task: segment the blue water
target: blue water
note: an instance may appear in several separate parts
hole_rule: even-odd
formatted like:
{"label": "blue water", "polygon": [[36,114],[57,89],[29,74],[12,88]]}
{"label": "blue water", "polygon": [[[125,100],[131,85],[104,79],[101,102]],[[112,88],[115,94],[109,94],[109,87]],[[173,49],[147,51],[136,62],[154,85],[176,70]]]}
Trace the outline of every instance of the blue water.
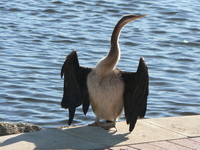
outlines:
{"label": "blue water", "polygon": [[[162,1],[144,0],[140,1],[122,0],[113,1],[97,0],[90,2],[84,1],[46,0],[31,0],[27,1],[15,0],[10,1],[0,0],[0,105],[0,122],[27,122],[36,124],[46,127],[56,127],[66,125],[67,121],[68,111],[61,108],[60,104],[62,96],[63,81],[60,77],[60,69],[66,57],[73,49],[77,50],[81,66],[93,67],[99,60],[107,54],[110,45],[110,37],[113,29],[117,21],[125,14],[148,14],[148,16],[137,20],[127,25],[123,30],[120,37],[121,57],[118,68],[124,71],[136,71],[139,58],[144,57],[149,68],[150,82],[150,88],[146,118],[152,118],[191,115],[199,114],[200,110],[200,22],[199,0],[184,0],[180,1],[174,0]],[[85,117],[79,107],[74,120],[74,124],[87,124],[93,122],[95,117],[91,110]],[[123,115],[119,120],[124,120]]]}

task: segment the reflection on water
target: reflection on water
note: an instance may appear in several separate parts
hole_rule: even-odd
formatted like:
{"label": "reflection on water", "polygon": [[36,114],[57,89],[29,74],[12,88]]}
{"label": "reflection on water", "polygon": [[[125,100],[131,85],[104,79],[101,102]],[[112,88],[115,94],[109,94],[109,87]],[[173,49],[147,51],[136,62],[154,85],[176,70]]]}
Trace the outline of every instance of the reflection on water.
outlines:
{"label": "reflection on water", "polygon": [[[118,67],[122,70],[131,71],[135,71],[137,67],[139,58],[144,57],[149,68],[150,80],[150,93],[148,101],[148,110],[145,118],[150,118],[175,116],[199,114],[200,110],[200,96],[199,92],[200,86],[200,53],[199,49],[200,43],[199,11],[197,0],[191,1],[140,1],[136,3],[128,0],[124,1],[120,0],[116,1],[94,1],[90,2],[57,0],[43,1],[32,0],[25,2],[15,0],[11,2],[0,1],[0,34],[0,67],[1,71],[0,76],[0,98],[1,96],[0,105],[0,121],[17,122],[21,121],[39,124],[45,127],[49,127],[62,126],[66,124],[67,115],[67,111],[60,108],[60,104],[62,93],[63,80],[59,76],[61,67],[66,55],[68,55],[75,48],[78,52],[79,58],[81,65],[91,67],[95,65],[109,50],[110,35],[115,24],[124,14],[148,14],[148,16],[137,20],[127,25],[123,30],[120,39],[120,43],[122,54]],[[94,115],[91,110],[86,116],[82,115],[81,108],[78,108],[74,123],[77,124],[86,124],[94,121]]]}

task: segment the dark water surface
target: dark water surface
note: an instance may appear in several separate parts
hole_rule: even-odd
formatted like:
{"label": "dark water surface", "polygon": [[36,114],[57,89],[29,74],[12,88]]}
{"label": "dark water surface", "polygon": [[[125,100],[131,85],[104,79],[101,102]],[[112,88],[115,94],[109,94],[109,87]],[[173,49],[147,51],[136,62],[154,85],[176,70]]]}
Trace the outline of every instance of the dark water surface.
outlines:
{"label": "dark water surface", "polygon": [[[11,122],[25,122],[34,123],[46,127],[54,127],[66,125],[68,112],[60,107],[60,103],[62,96],[63,81],[60,77],[60,69],[67,55],[75,48],[78,52],[80,64],[84,66],[93,67],[109,51],[110,35],[117,21],[125,14],[148,14],[148,16],[137,20],[127,25],[123,30],[120,39],[120,43],[122,54],[118,67],[122,70],[127,71],[136,71],[139,58],[144,57],[149,68],[150,82],[150,93],[148,101],[148,110],[145,118],[152,118],[191,115],[199,114],[200,110],[200,21],[199,0],[187,0],[178,1],[172,0],[162,1],[144,0],[140,1],[128,0],[107,1],[101,0],[97,0],[90,2],[85,1],[45,0],[31,0],[27,1],[15,0],[10,1],[2,0],[0,2],[0,107],[0,121]],[[85,117],[81,111],[78,107],[74,121],[75,124],[87,124],[93,122],[95,117],[91,110]],[[120,120],[124,120],[122,115]]]}

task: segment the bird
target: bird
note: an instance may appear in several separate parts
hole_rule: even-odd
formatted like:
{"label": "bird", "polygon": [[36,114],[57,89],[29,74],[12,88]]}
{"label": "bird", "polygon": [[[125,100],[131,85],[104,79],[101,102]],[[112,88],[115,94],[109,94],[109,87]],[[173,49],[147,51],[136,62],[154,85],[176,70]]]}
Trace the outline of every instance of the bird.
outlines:
{"label": "bird", "polygon": [[[95,67],[88,67],[80,66],[78,59],[77,51],[74,50],[67,56],[61,69],[61,79],[64,75],[63,95],[61,103],[61,107],[69,110],[69,114],[68,125],[71,125],[75,114],[76,108],[82,105],[82,112],[86,115],[91,104],[92,110],[96,116],[95,122],[88,126],[99,126],[106,129],[109,129],[116,126],[116,121],[122,114],[124,109],[124,113],[127,125],[129,125],[129,132],[131,132],[134,128],[138,118],[144,118],[147,108],[147,100],[149,93],[149,81],[148,68],[145,61],[142,56],[139,60],[139,64],[136,72],[132,72],[122,71],[116,67],[120,59],[120,55],[119,38],[121,31],[125,25],[134,20],[147,16],[148,15],[136,15],[130,14],[124,16],[119,20],[115,26],[111,36],[110,47],[108,54],[104,57],[97,63]],[[99,121],[103,119],[105,121]]]}

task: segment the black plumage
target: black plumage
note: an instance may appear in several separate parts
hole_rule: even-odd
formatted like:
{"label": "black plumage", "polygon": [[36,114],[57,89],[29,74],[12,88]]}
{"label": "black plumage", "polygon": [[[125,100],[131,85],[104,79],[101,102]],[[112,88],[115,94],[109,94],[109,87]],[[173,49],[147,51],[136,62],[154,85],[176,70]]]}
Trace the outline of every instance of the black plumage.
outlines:
{"label": "black plumage", "polygon": [[[129,15],[122,18],[117,24],[114,30],[111,38],[111,42],[114,41],[111,45],[111,49],[109,54],[103,59],[98,63],[96,67],[92,68],[83,67],[79,65],[78,57],[76,51],[72,51],[67,57],[62,67],[61,72],[61,78],[64,74],[64,81],[63,96],[61,104],[62,108],[69,109],[69,117],[68,126],[72,123],[74,116],[76,108],[82,105],[83,113],[86,115],[92,99],[90,95],[93,90],[89,90],[88,86],[92,83],[87,81],[93,76],[100,79],[106,78],[111,80],[113,75],[120,80],[112,80],[114,81],[120,81],[123,85],[124,88],[118,89],[123,93],[122,97],[123,105],[118,107],[124,107],[126,122],[128,124],[130,124],[129,129],[130,133],[134,128],[138,117],[142,119],[145,115],[147,107],[147,99],[149,92],[149,84],[148,69],[146,64],[143,58],[140,58],[138,68],[136,72],[129,72],[121,71],[115,67],[118,61],[119,56],[118,52],[120,51],[118,47],[118,37],[122,28],[129,22],[138,18],[143,17],[147,15],[139,16]],[[92,106],[94,113],[96,105],[94,100]],[[102,73],[103,74],[98,74],[97,69],[102,68]],[[113,97],[109,94],[108,101],[103,101],[109,104],[109,97]],[[96,113],[97,119],[99,119],[98,113]],[[116,122],[116,117],[112,121]],[[105,87],[110,85],[106,83]],[[107,68],[106,64],[111,66],[108,67]],[[109,62],[108,58],[109,59],[113,62]],[[97,91],[98,93],[98,89],[93,89]],[[121,113],[119,111],[118,117]],[[104,75],[103,73],[106,72]]]}

